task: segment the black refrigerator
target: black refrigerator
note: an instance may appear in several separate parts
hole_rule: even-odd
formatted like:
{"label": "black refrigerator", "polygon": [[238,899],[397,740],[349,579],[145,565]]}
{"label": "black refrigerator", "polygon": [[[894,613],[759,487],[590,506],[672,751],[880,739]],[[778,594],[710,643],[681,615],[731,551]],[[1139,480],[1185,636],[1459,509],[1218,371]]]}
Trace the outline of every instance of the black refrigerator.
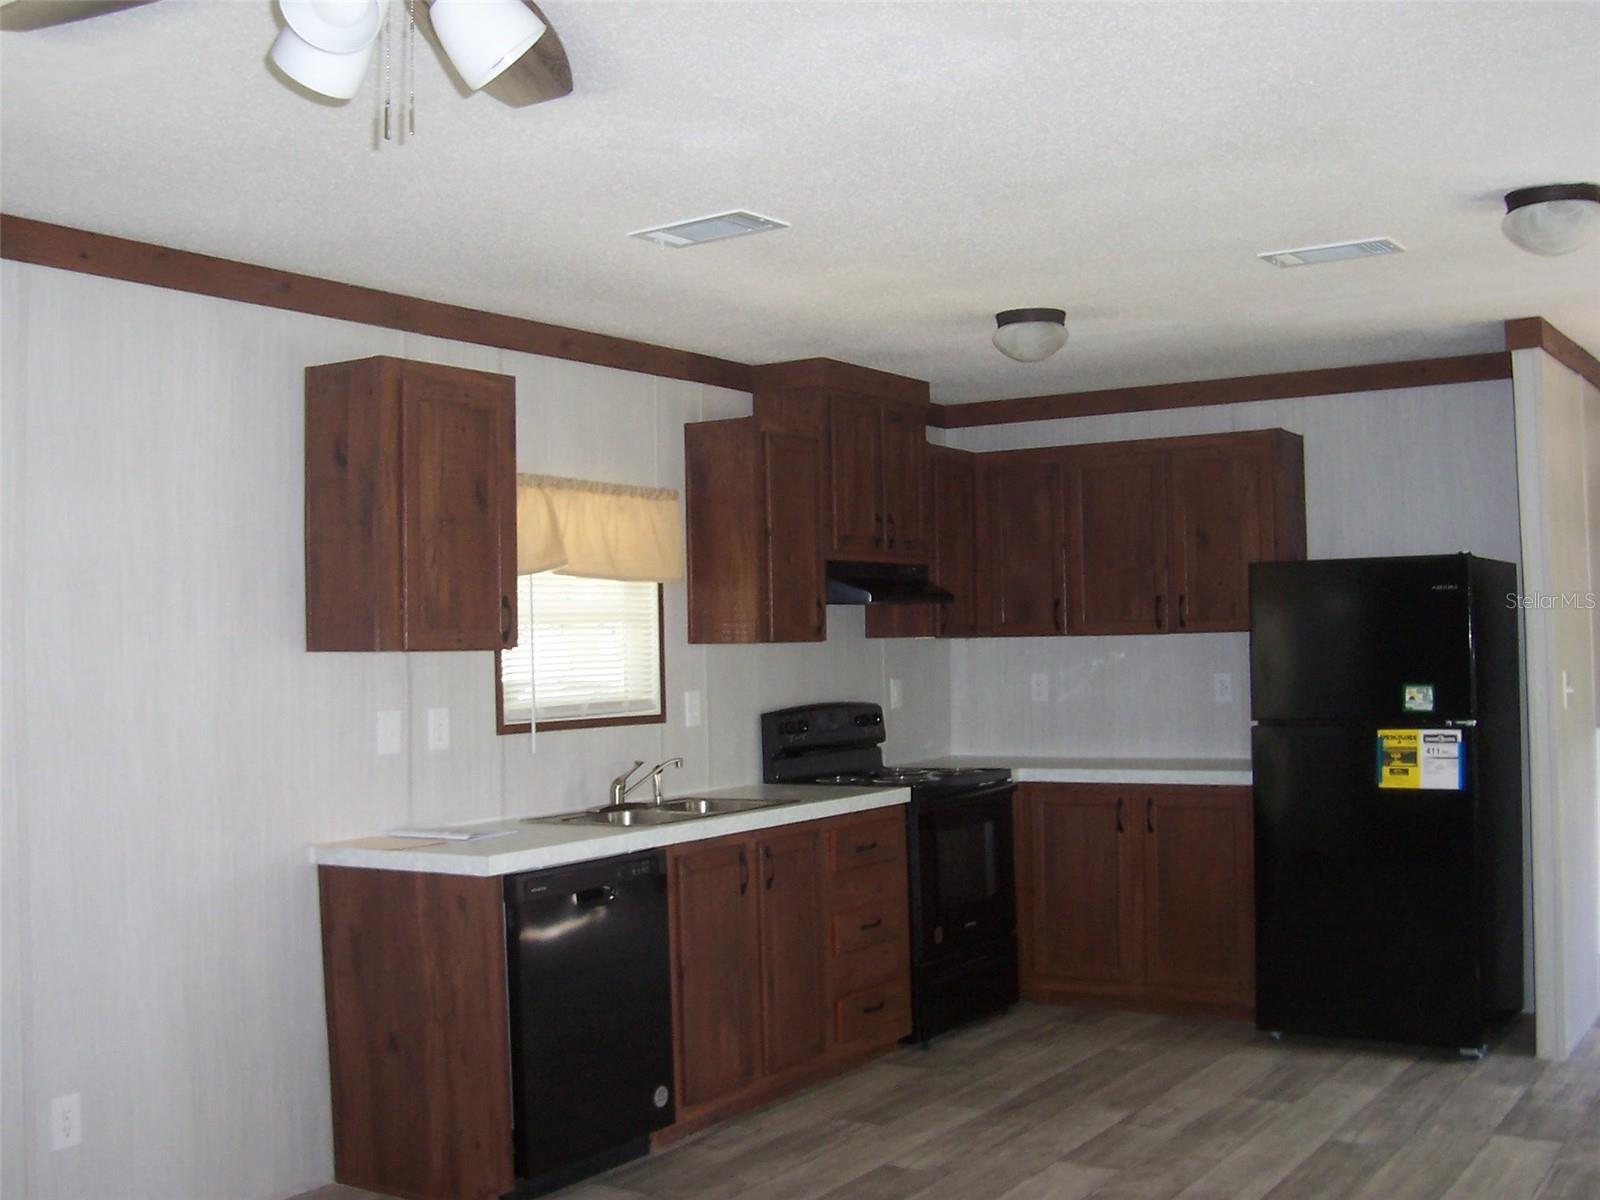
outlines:
{"label": "black refrigerator", "polygon": [[1421,1043],[1479,1051],[1496,1016],[1521,1009],[1523,998],[1521,736],[1515,568],[1512,564],[1463,555],[1257,563],[1250,567],[1252,740],[1257,922],[1257,1026],[1268,1031]]}

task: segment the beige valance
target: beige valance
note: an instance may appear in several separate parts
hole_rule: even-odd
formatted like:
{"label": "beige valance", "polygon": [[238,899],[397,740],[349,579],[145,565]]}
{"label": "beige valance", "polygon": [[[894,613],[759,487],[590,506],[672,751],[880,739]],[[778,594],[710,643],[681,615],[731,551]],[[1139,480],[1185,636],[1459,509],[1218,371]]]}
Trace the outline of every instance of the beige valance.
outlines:
{"label": "beige valance", "polygon": [[674,582],[683,579],[683,538],[677,491],[669,489],[647,488],[539,475],[519,475],[517,493],[518,574],[529,574],[550,570],[566,575],[634,581]]}

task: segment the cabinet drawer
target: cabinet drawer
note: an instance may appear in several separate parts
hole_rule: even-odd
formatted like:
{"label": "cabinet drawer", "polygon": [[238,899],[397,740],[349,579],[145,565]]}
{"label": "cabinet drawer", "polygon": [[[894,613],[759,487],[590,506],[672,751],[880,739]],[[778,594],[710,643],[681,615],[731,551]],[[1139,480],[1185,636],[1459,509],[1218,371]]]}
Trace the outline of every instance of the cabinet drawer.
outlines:
{"label": "cabinet drawer", "polygon": [[839,872],[834,875],[829,893],[830,907],[835,911],[890,901],[903,902],[907,895],[907,877],[905,865],[900,860],[886,863]]}
{"label": "cabinet drawer", "polygon": [[892,816],[830,829],[829,838],[830,862],[835,873],[902,860],[904,854],[904,814],[896,807]]}
{"label": "cabinet drawer", "polygon": [[878,985],[893,982],[904,970],[905,949],[901,946],[887,941],[835,955],[832,964],[832,990],[836,996],[845,996]]}
{"label": "cabinet drawer", "polygon": [[849,909],[836,913],[832,919],[832,948],[835,953],[843,954],[882,943],[896,943],[904,940],[906,935],[903,918],[903,906],[894,899],[878,903]]}
{"label": "cabinet drawer", "polygon": [[910,1031],[909,990],[907,983],[902,979],[861,990],[839,999],[835,1006],[835,1029],[837,1041],[842,1044],[861,1041],[884,1042],[896,1040]]}

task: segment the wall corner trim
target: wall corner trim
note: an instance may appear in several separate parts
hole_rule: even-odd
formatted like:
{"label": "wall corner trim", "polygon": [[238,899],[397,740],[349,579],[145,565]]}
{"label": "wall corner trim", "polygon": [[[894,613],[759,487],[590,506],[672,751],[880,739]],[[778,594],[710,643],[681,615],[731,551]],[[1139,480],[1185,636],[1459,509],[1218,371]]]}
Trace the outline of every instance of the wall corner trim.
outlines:
{"label": "wall corner trim", "polygon": [[1541,317],[1529,317],[1508,320],[1504,323],[1507,351],[1537,347],[1600,389],[1600,359]]}

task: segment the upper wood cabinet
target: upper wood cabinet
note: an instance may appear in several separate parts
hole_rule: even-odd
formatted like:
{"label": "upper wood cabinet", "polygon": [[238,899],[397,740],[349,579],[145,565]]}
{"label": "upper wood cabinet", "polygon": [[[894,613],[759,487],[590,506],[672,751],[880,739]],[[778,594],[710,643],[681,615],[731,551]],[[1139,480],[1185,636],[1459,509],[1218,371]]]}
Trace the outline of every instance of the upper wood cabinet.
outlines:
{"label": "upper wood cabinet", "polygon": [[1278,429],[1157,441],[1083,446],[1066,451],[1069,630],[1088,634],[1248,630],[1248,564],[1253,561],[1304,558],[1305,549],[1301,438]]}
{"label": "upper wood cabinet", "polygon": [[802,428],[764,424],[753,417],[685,425],[688,612],[688,635],[690,643],[790,642],[823,640],[826,631],[822,539],[822,448],[819,436]]}
{"label": "upper wood cabinet", "polygon": [[1062,548],[1062,464],[1034,452],[984,454],[978,457],[976,498],[978,629],[979,634],[1033,636],[1066,633],[1064,598],[1064,556]]}
{"label": "upper wood cabinet", "polygon": [[972,637],[978,628],[975,534],[976,506],[976,454],[941,446],[928,446],[928,465],[925,510],[931,517],[930,539],[932,547],[930,574],[933,581],[953,594],[952,603],[939,605],[876,605],[867,607],[865,630],[869,637]]}
{"label": "upper wood cabinet", "polygon": [[513,378],[426,363],[379,357],[306,369],[305,503],[307,649],[312,650],[492,650],[514,644],[516,635],[515,423]]}
{"label": "upper wood cabinet", "polygon": [[926,506],[928,451],[926,439],[927,384],[826,359],[756,367],[755,416],[764,424],[807,429],[821,437],[825,448],[825,557],[847,561],[928,562],[930,551],[930,524]]}
{"label": "upper wood cabinet", "polygon": [[1108,634],[1164,631],[1167,627],[1167,460],[1162,453],[1140,449],[1136,443],[1128,446],[1104,446],[1073,455],[1064,467],[1067,573],[1066,591],[1070,602],[1068,628],[1076,634]]}

